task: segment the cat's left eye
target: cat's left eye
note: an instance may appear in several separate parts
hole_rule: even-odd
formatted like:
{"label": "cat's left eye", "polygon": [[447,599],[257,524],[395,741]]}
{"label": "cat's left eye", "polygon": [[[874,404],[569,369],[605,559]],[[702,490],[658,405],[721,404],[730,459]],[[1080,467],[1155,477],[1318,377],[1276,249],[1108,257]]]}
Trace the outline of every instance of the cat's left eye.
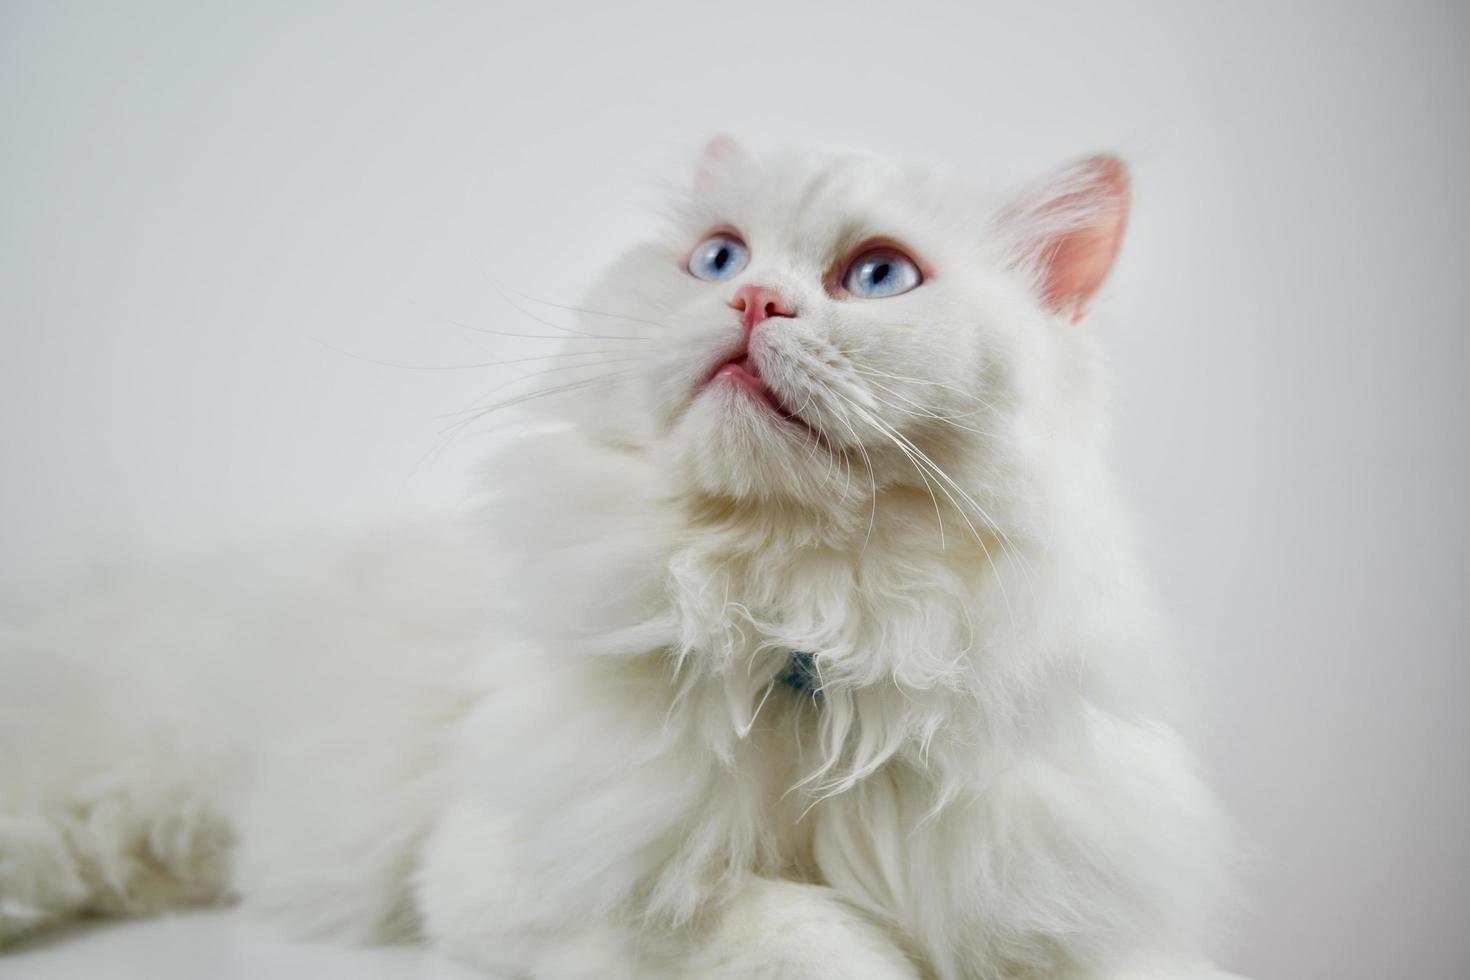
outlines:
{"label": "cat's left eye", "polygon": [[880,247],[861,253],[850,265],[842,281],[843,288],[849,295],[859,298],[880,298],[894,296],[911,291],[923,282],[923,276],[916,263],[901,252],[891,247]]}
{"label": "cat's left eye", "polygon": [[698,278],[705,280],[722,280],[738,274],[745,266],[749,259],[748,249],[740,239],[728,232],[721,232],[710,236],[696,246],[688,261],[688,271]]}

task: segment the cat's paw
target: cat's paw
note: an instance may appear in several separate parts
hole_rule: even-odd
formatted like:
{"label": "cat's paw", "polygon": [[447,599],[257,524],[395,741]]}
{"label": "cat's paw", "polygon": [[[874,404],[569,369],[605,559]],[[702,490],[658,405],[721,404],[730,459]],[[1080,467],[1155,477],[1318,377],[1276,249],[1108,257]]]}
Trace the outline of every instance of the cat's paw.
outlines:
{"label": "cat's paw", "polygon": [[81,914],[142,914],[219,899],[224,891],[230,834],[209,802],[182,786],[118,778],[78,785],[67,805],[49,810],[0,815],[0,943]]}
{"label": "cat's paw", "polygon": [[76,909],[87,901],[89,890],[59,827],[37,815],[0,816],[0,946],[43,928]]}
{"label": "cat's paw", "polygon": [[847,904],[830,888],[793,882],[754,880],[728,908],[713,942],[695,958],[691,975],[705,980],[920,980],[918,969],[886,930]]}

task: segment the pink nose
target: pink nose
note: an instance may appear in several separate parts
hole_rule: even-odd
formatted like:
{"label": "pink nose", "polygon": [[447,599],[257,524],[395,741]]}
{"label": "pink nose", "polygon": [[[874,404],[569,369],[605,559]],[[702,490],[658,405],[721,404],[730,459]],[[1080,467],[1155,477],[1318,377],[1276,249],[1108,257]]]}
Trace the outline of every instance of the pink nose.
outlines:
{"label": "pink nose", "polygon": [[763,321],[771,317],[794,317],[796,313],[795,308],[774,288],[761,285],[747,284],[739,288],[731,299],[729,305],[742,313],[742,322],[746,330],[750,331]]}

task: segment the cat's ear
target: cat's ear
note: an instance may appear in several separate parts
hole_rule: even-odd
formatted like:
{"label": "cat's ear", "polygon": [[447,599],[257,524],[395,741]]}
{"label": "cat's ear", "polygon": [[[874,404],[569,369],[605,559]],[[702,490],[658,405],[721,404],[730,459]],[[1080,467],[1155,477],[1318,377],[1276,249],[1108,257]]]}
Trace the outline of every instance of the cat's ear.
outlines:
{"label": "cat's ear", "polygon": [[1013,242],[1016,263],[1032,272],[1039,298],[1049,310],[1069,316],[1075,323],[1085,315],[1089,301],[1101,286],[1115,263],[1128,221],[1131,200],[1130,179],[1124,162],[1112,155],[1098,155],[1067,166],[1031,190],[1004,212],[1003,219]]}
{"label": "cat's ear", "polygon": [[750,160],[747,151],[729,135],[721,134],[713,137],[706,143],[700,154],[694,181],[695,190],[700,193],[706,193],[721,186],[732,173],[745,168]]}

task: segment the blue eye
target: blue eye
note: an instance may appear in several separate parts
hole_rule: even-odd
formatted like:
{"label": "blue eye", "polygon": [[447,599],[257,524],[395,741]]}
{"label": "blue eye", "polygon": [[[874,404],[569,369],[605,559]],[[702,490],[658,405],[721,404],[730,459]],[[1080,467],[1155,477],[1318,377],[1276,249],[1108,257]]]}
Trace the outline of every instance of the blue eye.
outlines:
{"label": "blue eye", "polygon": [[702,241],[694,250],[688,262],[688,271],[701,280],[722,280],[738,274],[748,263],[749,252],[744,243],[729,233],[718,233]]}
{"label": "blue eye", "polygon": [[850,266],[843,281],[843,287],[850,295],[860,298],[879,298],[893,296],[908,292],[923,283],[923,277],[915,263],[900,252],[891,248],[879,248],[863,253]]}

